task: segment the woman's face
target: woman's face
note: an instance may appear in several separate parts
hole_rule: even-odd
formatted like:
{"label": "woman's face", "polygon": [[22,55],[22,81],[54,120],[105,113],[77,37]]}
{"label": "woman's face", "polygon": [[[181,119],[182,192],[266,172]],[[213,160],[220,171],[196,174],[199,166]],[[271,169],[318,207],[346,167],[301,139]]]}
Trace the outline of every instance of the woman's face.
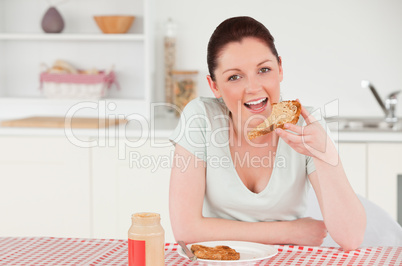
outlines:
{"label": "woman's face", "polygon": [[279,102],[280,94],[280,83],[283,78],[283,74],[281,65],[277,60],[275,56],[264,42],[256,38],[247,37],[240,42],[233,42],[226,45],[219,54],[217,67],[215,71],[215,82],[208,75],[208,82],[215,96],[218,98],[222,97],[226,105],[231,112],[235,123],[240,122],[247,127],[251,129],[263,121],[272,111],[271,104]]}

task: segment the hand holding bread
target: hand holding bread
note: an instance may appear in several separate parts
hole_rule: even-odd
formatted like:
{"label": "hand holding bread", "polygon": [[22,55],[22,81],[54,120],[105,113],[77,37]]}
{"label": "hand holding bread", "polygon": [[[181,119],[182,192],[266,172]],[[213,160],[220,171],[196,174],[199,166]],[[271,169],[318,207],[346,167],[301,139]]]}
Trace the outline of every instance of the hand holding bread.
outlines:
{"label": "hand holding bread", "polygon": [[273,131],[277,128],[283,128],[286,123],[290,123],[295,124],[298,122],[299,116],[301,112],[301,104],[297,101],[283,101],[278,103],[272,104],[272,111],[270,116],[264,120],[265,121],[248,133],[248,137],[250,140],[255,138],[269,133]]}
{"label": "hand holding bread", "polygon": [[292,123],[285,123],[283,127],[275,129],[275,133],[297,152],[315,158],[322,160],[330,164],[335,165],[338,163],[338,153],[334,144],[321,124],[317,121],[315,117],[308,112],[302,105],[301,108],[301,114],[305,121],[305,125],[299,126]]}

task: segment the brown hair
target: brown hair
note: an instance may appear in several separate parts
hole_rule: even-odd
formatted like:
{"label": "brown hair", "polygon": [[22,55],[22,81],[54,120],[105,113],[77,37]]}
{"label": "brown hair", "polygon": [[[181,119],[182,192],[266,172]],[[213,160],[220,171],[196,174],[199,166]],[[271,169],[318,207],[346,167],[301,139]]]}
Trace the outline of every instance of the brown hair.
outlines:
{"label": "brown hair", "polygon": [[274,43],[274,38],[266,27],[261,23],[254,19],[250,17],[244,16],[236,17],[230,18],[222,22],[215,30],[210,38],[208,45],[207,54],[207,62],[210,75],[213,81],[215,78],[214,72],[217,66],[217,59],[221,51],[228,43],[235,42],[239,42],[243,39],[247,37],[252,37],[257,38],[266,43],[266,44],[270,49],[277,59],[279,64],[280,59]]}

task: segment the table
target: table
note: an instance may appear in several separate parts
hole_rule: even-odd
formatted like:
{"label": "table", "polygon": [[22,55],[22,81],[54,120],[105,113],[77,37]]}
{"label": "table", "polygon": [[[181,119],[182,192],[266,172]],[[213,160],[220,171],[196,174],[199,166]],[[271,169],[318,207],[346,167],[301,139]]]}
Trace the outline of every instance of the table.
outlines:
{"label": "table", "polygon": [[[127,256],[127,240],[107,239],[63,238],[47,237],[0,237],[0,265],[117,265],[127,265],[128,261]],[[402,265],[402,247],[382,247],[364,248],[349,252],[344,252],[340,249],[336,248],[315,247],[284,245],[277,245],[279,253],[274,257],[262,261],[258,261],[255,265],[372,265]],[[171,266],[192,265],[204,265],[198,262],[193,262],[177,254],[178,245],[171,243],[165,243],[165,265]]]}

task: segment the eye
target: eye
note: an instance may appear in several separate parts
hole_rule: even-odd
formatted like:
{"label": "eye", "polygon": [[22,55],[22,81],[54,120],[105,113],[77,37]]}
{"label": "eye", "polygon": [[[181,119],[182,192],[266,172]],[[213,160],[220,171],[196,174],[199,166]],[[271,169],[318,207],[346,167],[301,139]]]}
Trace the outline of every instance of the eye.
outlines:
{"label": "eye", "polygon": [[266,73],[270,71],[272,69],[268,68],[264,67],[266,68],[261,68],[259,71],[259,73]]}
{"label": "eye", "polygon": [[234,81],[239,79],[241,77],[238,75],[233,75],[229,77],[228,80],[230,81]]}

